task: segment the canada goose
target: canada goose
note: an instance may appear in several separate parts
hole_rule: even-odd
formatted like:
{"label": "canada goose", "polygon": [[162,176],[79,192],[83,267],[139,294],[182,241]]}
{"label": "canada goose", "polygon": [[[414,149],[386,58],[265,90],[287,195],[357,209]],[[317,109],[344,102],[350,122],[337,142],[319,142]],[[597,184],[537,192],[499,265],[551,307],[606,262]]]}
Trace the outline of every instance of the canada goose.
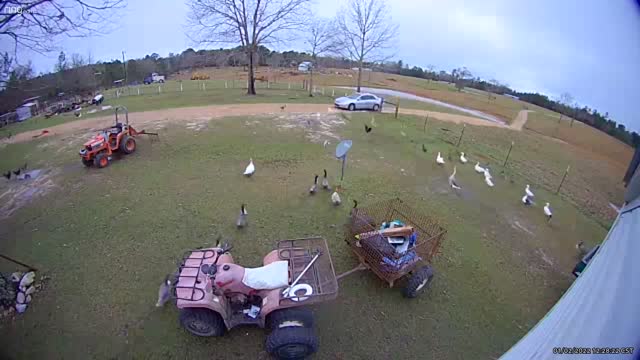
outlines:
{"label": "canada goose", "polygon": [[2,175],[8,179],[12,178],[11,177],[11,171],[9,171],[5,173]]}
{"label": "canada goose", "polygon": [[315,175],[314,182],[310,189],[309,188],[309,193],[313,195],[314,194],[316,193],[317,187],[317,181],[319,176],[317,175]]}
{"label": "canada goose", "polygon": [[158,293],[158,300],[156,304],[156,307],[161,307],[170,299],[171,291],[171,282],[168,275],[167,274],[162,284],[160,285]]}
{"label": "canada goose", "polygon": [[425,154],[427,151],[427,149],[425,145],[423,143],[422,146],[422,150]]}
{"label": "canada goose", "polygon": [[331,190],[331,188],[329,184],[327,176],[327,172],[325,168],[324,171],[324,175],[322,181],[322,185],[323,189],[330,190]]}
{"label": "canada goose", "polygon": [[364,123],[364,128],[366,133],[370,133],[372,129],[372,127],[370,127],[365,124]]}
{"label": "canada goose", "polygon": [[284,111],[285,110],[287,105],[285,104],[281,106],[280,107],[281,111]]}
{"label": "canada goose", "polygon": [[242,204],[241,206],[241,210],[239,216],[238,216],[236,224],[238,228],[242,228],[246,226],[247,226],[247,217],[248,215],[245,204]]}

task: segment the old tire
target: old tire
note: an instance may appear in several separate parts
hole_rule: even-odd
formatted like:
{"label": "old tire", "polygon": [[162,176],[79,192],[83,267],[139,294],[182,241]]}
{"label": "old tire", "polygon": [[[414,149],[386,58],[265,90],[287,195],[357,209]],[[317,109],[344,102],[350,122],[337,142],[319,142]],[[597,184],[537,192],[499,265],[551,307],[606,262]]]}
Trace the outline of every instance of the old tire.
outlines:
{"label": "old tire", "polygon": [[122,139],[120,145],[120,150],[125,154],[129,154],[133,153],[136,149],[137,144],[136,143],[135,139],[131,137],[125,135]]}
{"label": "old tire", "polygon": [[189,332],[197,336],[208,337],[222,336],[225,332],[226,328],[223,319],[218,313],[208,309],[200,308],[186,308],[184,309],[180,309],[179,320],[181,325]]}
{"label": "old tire", "polygon": [[92,160],[88,160],[84,158],[81,158],[81,160],[84,166],[89,167],[91,167],[94,163],[94,161]]}
{"label": "old tire", "polygon": [[267,320],[267,327],[273,330],[288,327],[298,327],[313,328],[313,315],[310,310],[303,308],[287,308],[289,309],[276,310],[269,314]]}
{"label": "old tire", "polygon": [[413,272],[406,285],[403,291],[403,295],[408,298],[414,298],[426,290],[430,285],[433,278],[434,272],[431,266],[426,265]]}
{"label": "old tire", "polygon": [[374,104],[373,109],[374,112],[378,112],[380,109],[379,105],[378,104]]}
{"label": "old tire", "polygon": [[97,154],[93,161],[94,166],[96,166],[98,168],[103,168],[109,165],[109,158],[106,153]]}
{"label": "old tire", "polygon": [[318,340],[313,329],[301,327],[285,327],[273,331],[266,340],[266,348],[269,353],[279,359],[304,359],[317,351],[318,347]]}
{"label": "old tire", "polygon": [[348,110],[351,111],[355,111],[355,104],[351,103],[353,104],[349,104],[348,106]]}

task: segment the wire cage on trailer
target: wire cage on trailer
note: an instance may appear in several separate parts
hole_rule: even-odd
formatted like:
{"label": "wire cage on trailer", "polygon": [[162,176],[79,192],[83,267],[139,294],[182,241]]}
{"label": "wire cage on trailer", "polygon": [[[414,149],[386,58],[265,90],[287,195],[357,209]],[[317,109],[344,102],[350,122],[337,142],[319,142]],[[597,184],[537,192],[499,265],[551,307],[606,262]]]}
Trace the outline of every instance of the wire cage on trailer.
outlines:
{"label": "wire cage on trailer", "polygon": [[[358,257],[361,263],[387,282],[392,287],[395,281],[409,273],[422,262],[430,262],[437,252],[446,234],[446,230],[433,219],[419,212],[406,204],[401,200],[397,198],[376,203],[366,207],[353,209],[345,231],[345,240],[352,250]],[[413,245],[408,247],[405,252],[399,253],[378,230],[383,222],[390,222],[398,219],[407,226],[413,227],[417,236]],[[360,234],[369,234],[365,237],[357,236]]]}

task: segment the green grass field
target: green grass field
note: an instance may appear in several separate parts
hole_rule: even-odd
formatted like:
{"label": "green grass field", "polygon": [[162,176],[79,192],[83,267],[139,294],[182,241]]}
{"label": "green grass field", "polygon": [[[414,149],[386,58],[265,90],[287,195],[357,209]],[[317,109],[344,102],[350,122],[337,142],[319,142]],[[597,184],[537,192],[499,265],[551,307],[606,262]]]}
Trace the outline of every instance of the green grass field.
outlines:
{"label": "green grass field", "polygon": [[[421,118],[402,116],[400,122],[387,114],[376,115],[377,127],[368,135],[362,129],[370,114],[310,116],[213,119],[199,132],[175,124],[159,130],[161,142],[139,141],[138,151],[102,170],[83,168],[76,153],[82,136],[53,137],[22,144],[10,144],[1,150],[0,169],[20,166],[26,159],[32,168],[56,168],[50,180],[56,185],[46,196],[37,197],[0,223],[0,252],[34,264],[51,278],[45,291],[36,294],[28,312],[0,328],[3,345],[0,355],[10,358],[84,359],[89,358],[269,358],[264,350],[265,332],[252,328],[236,328],[221,339],[198,339],[179,328],[176,308],[155,309],[158,286],[184,250],[210,244],[217,233],[232,241],[236,262],[255,267],[278,239],[318,235],[326,237],[338,274],[358,264],[343,241],[343,227],[353,198],[365,206],[396,196],[441,222],[449,231],[440,253],[434,260],[436,277],[429,292],[416,300],[403,299],[398,288],[390,289],[370,272],[360,272],[341,280],[338,300],[314,307],[321,347],[315,359],[396,359],[419,358],[452,359],[486,359],[498,357],[528,331],[549,309],[573,281],[570,272],[576,260],[575,243],[582,239],[592,246],[603,239],[607,231],[564,193],[557,197],[551,190],[567,160],[578,166],[591,166],[591,160],[565,150],[565,145],[533,134],[502,129],[467,126],[460,149],[468,154],[470,162],[464,166],[456,161],[458,154],[453,145],[461,127],[432,120],[424,133]],[[307,192],[314,175],[327,168],[335,185],[339,164],[329,148],[321,146],[328,132],[354,141],[344,180],[343,206],[333,207],[326,192],[310,197]],[[489,164],[497,187],[490,189],[472,168],[476,161]],[[247,203],[250,226],[241,232],[235,229],[235,218],[242,202]],[[528,182],[536,194],[536,206],[526,209],[519,201]],[[462,191],[455,193],[448,187],[447,178],[456,164]],[[258,170],[251,179],[240,175],[251,156]],[[556,211],[549,225],[542,213],[542,204],[548,200]],[[511,140],[517,143],[506,170],[500,165]],[[448,164],[440,168],[434,161],[436,152],[442,152]],[[17,184],[2,181],[0,193]],[[15,270],[3,263],[2,271]]]}

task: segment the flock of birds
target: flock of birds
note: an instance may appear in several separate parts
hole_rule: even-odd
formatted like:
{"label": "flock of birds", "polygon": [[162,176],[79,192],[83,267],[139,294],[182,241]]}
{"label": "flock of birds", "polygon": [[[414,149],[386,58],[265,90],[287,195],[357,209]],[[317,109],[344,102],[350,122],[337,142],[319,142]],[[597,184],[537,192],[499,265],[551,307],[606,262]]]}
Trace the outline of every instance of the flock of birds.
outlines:
{"label": "flock of birds", "polygon": [[[494,187],[493,179],[488,167],[482,167],[478,161],[474,167],[475,172],[483,175],[486,185],[490,187]],[[534,204],[533,200],[535,196],[528,183],[525,188],[525,193],[521,200],[525,206],[530,206]],[[455,177],[457,170],[456,166],[454,166],[453,172],[449,177],[449,184],[453,189],[457,190],[461,189],[460,184],[456,181]],[[547,218],[547,222],[551,220],[553,213],[549,203],[547,202],[543,208],[543,212]],[[436,158],[436,163],[439,165],[444,165],[445,161],[440,152],[438,152]],[[459,158],[460,163],[465,164],[469,161],[468,160],[464,152],[461,152]],[[427,152],[423,143],[423,152]]]}
{"label": "flock of birds", "polygon": [[[246,204],[242,204],[241,207],[240,212],[237,218],[236,223],[237,228],[245,228],[248,224],[248,213],[246,208]],[[339,192],[341,188],[337,185],[330,197],[332,205],[339,206],[342,202]],[[256,171],[256,167],[251,157],[250,161],[242,175],[250,178]],[[323,175],[320,186],[327,191],[333,190],[329,183],[327,170],[323,168]],[[309,189],[309,194],[312,195],[316,194],[318,190],[318,183],[319,175],[315,174],[313,183]],[[326,147],[327,143],[326,141],[324,145]]]}
{"label": "flock of birds", "polygon": [[22,173],[26,171],[27,167],[27,163],[24,164],[24,165],[16,170],[10,170],[2,174],[8,180],[10,180],[13,174],[14,177],[19,177],[21,174]]}

